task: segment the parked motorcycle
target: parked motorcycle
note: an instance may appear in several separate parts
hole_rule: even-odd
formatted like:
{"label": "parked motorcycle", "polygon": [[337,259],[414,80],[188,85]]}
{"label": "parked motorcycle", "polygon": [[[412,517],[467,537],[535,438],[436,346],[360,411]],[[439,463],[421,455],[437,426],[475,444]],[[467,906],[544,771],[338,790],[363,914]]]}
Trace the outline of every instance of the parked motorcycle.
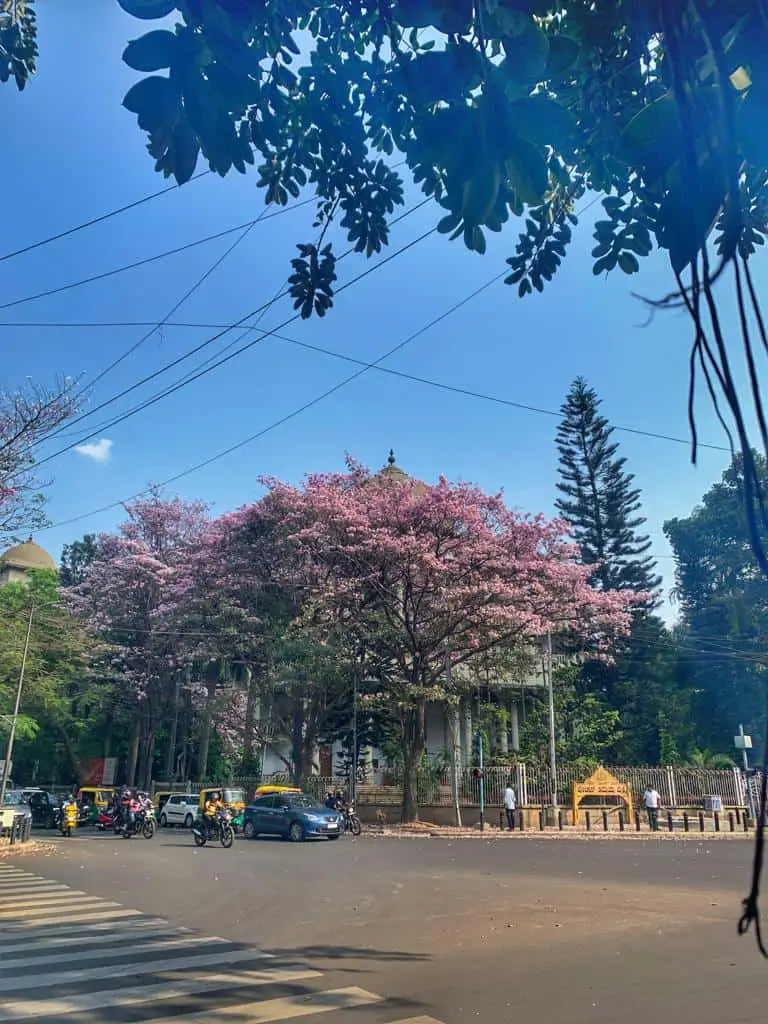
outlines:
{"label": "parked motorcycle", "polygon": [[235,834],[232,824],[232,816],[230,810],[225,808],[219,810],[213,822],[209,823],[200,817],[195,821],[192,828],[193,838],[196,846],[202,847],[208,842],[217,838],[223,848],[228,849],[233,845]]}
{"label": "parked motorcycle", "polygon": [[71,802],[64,805],[61,810],[61,815],[59,821],[59,828],[62,836],[68,837],[72,835],[76,830],[78,823],[79,812],[76,804]]}

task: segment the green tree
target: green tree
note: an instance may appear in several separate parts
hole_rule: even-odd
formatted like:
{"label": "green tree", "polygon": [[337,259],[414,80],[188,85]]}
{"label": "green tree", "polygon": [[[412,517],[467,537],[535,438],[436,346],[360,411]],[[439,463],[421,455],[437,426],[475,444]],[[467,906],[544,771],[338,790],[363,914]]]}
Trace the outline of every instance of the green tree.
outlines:
{"label": "green tree", "polygon": [[0,732],[7,732],[13,710],[30,613],[32,621],[14,756],[18,777],[27,777],[42,745],[51,752],[60,750],[59,766],[68,781],[75,777],[82,753],[81,744],[87,736],[101,699],[99,690],[87,675],[87,657],[91,640],[65,607],[58,588],[56,574],[53,570],[31,571],[25,581],[9,583],[0,589]]}
{"label": "green tree", "polygon": [[97,554],[98,548],[96,534],[85,534],[82,539],[63,546],[59,571],[59,582],[64,587],[76,586],[84,581],[87,569]]}
{"label": "green tree", "polygon": [[[612,759],[613,752],[621,737],[621,727],[618,713],[600,693],[584,692],[582,673],[577,666],[568,666],[554,672],[553,691],[557,727],[556,738],[556,754],[562,762],[580,762],[595,764]],[[526,760],[546,762],[548,757],[549,714],[547,697],[535,694],[520,733],[520,757]]]}
{"label": "green tree", "polygon": [[601,400],[583,378],[576,378],[561,408],[562,418],[556,437],[559,460],[558,498],[555,503],[557,511],[570,526],[584,562],[595,565],[592,583],[606,590],[631,590],[654,594],[662,583],[650,554],[651,538],[638,532],[647,520],[638,513],[641,507],[640,490],[633,486],[634,477],[626,470],[626,459],[618,454],[619,444],[613,439],[614,429],[600,412]]}
{"label": "green tree", "polygon": [[632,631],[613,664],[590,660],[581,667],[578,691],[582,699],[600,698],[621,717],[611,755],[618,762],[655,764],[679,760],[679,747],[685,745],[687,690],[679,685],[676,651],[663,622],[651,612],[658,600],[661,581],[650,553],[650,538],[640,532],[646,520],[641,514],[641,495],[613,436],[614,428],[600,411],[601,400],[583,378],[575,379],[562,406],[562,419],[556,437],[559,460],[557,512],[569,523],[585,564],[594,565],[593,582],[604,590],[638,590],[651,595],[645,607],[635,612]]}
{"label": "green tree", "polygon": [[[671,519],[663,527],[675,553],[676,595],[682,613],[681,646],[695,689],[694,706],[698,747],[713,750],[730,750],[738,723],[756,738],[764,735],[763,711],[766,676],[761,652],[768,637],[768,595],[765,580],[754,560],[748,534],[743,499],[744,486],[744,460],[739,456],[732,461],[719,482],[713,485],[688,517]],[[762,456],[752,453],[762,487],[768,485],[768,465]]]}

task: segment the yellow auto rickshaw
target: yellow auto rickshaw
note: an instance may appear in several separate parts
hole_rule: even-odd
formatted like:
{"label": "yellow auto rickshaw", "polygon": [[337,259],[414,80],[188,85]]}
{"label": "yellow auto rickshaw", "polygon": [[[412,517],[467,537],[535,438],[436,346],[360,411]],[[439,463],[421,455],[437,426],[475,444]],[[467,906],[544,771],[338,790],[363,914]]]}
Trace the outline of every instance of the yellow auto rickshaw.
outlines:
{"label": "yellow auto rickshaw", "polygon": [[212,793],[219,793],[223,804],[232,811],[232,815],[237,815],[245,808],[245,794],[243,789],[223,786],[213,786],[200,790],[198,807],[201,814],[205,804]]}
{"label": "yellow auto rickshaw", "polygon": [[96,787],[84,786],[78,788],[76,795],[76,801],[80,808],[81,812],[87,812],[93,806],[97,807],[99,811],[104,810],[112,801],[115,795],[115,789],[111,787]]}
{"label": "yellow auto rickshaw", "polygon": [[158,818],[165,804],[174,791],[163,790],[155,791],[153,799],[156,815]]}

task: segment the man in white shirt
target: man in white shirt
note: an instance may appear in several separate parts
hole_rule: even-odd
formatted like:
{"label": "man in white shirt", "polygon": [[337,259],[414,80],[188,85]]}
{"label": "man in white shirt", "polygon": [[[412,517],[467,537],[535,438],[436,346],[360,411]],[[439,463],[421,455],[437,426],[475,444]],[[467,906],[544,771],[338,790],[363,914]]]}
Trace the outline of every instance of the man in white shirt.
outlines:
{"label": "man in white shirt", "polygon": [[507,783],[504,793],[504,804],[509,830],[514,830],[514,814],[516,807],[516,794],[512,784],[511,778]]}
{"label": "man in white shirt", "polygon": [[661,800],[660,795],[652,785],[643,793],[643,798],[647,812],[649,825],[652,831],[658,831],[658,817]]}

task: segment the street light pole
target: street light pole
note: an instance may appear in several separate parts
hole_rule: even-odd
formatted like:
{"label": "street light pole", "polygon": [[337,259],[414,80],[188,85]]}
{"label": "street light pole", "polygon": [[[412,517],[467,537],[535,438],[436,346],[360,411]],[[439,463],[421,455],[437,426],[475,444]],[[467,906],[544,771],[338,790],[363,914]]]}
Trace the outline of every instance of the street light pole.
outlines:
{"label": "street light pole", "polygon": [[549,750],[551,799],[553,812],[557,812],[558,804],[556,762],[556,732],[553,685],[552,650],[552,643],[551,632],[547,631],[545,649],[549,717]]}
{"label": "street light pole", "polygon": [[14,709],[6,752],[4,769],[0,785],[0,806],[4,804],[8,780],[10,773],[16,727],[19,711],[25,671],[29,648],[34,615],[34,603],[30,609],[16,695]]}
{"label": "street light pole", "polygon": [[362,662],[363,654],[361,650],[359,657],[359,661],[355,666],[353,677],[353,737],[352,744],[353,748],[352,755],[352,770],[350,792],[350,799],[353,804],[356,804],[357,773],[358,769],[358,676]]}

